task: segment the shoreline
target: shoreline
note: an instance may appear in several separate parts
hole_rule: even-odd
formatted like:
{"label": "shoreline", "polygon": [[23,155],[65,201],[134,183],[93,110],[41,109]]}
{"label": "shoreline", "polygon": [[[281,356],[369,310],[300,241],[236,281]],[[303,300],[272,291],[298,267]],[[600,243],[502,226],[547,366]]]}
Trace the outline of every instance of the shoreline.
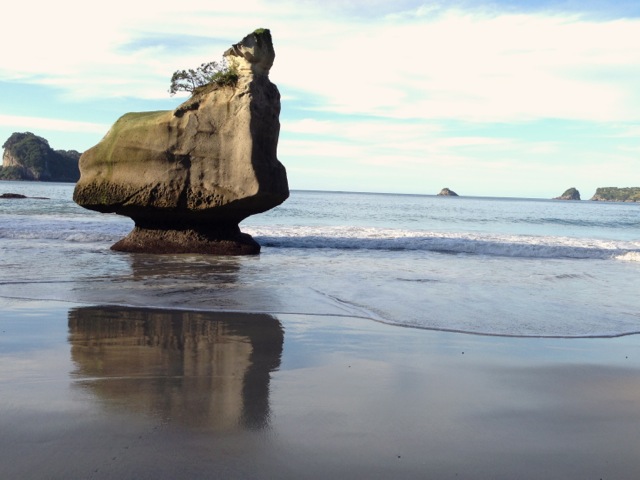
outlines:
{"label": "shoreline", "polygon": [[128,309],[134,311],[162,312],[187,313],[218,315],[263,315],[277,317],[302,317],[310,321],[314,319],[351,319],[383,325],[388,327],[447,334],[516,339],[565,340],[582,340],[615,339],[625,337],[640,336],[640,331],[628,331],[617,333],[601,333],[573,335],[535,334],[514,334],[494,332],[489,332],[439,327],[433,327],[398,323],[362,314],[329,312],[322,313],[274,311],[264,310],[250,310],[176,306],[172,305],[148,306],[136,304],[120,303],[106,303],[72,300],[62,300],[55,298],[37,298],[0,296],[0,305],[4,302],[26,303],[41,302],[64,305],[70,308],[88,307],[110,309]]}
{"label": "shoreline", "polygon": [[5,478],[345,478],[581,478],[632,478],[640,467],[637,426],[640,421],[640,334],[611,338],[553,338],[493,336],[400,327],[352,317],[231,313],[134,307],[106,307],[50,301],[0,300],[3,314],[0,324],[0,477]]}

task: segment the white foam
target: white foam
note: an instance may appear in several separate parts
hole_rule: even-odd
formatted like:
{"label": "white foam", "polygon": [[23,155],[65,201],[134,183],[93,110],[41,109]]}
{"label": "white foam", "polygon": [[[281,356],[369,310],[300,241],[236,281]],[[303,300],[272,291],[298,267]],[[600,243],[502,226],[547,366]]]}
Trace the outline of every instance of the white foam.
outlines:
{"label": "white foam", "polygon": [[631,262],[640,262],[640,251],[631,251],[618,255],[615,256],[616,259],[619,260]]}
{"label": "white foam", "polygon": [[[259,226],[242,226],[243,231],[250,234],[264,247],[290,249],[382,250],[391,251],[417,251],[472,255],[525,258],[613,259],[635,262],[640,261],[640,241],[610,240],[561,236],[527,235],[469,232],[454,232],[396,229],[375,227],[263,225]],[[109,218],[106,222],[97,221],[43,220],[18,220],[4,228],[0,227],[0,238],[32,240],[36,239],[80,243],[113,243],[127,234],[131,228],[130,221]]]}
{"label": "white foam", "polygon": [[633,242],[565,237],[438,232],[398,230],[374,228],[350,227],[271,227],[249,227],[244,230],[251,234],[264,246],[278,248],[330,248],[342,250],[394,250],[419,251],[511,257],[543,258],[608,259],[612,258],[635,259],[640,253],[640,242]]}

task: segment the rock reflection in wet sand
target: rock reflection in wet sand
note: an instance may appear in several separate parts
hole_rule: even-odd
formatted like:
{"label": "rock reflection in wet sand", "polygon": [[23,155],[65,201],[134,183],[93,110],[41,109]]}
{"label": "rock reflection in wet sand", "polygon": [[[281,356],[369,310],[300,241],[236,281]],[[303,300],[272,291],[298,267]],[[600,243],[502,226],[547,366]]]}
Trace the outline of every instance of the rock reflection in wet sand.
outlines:
{"label": "rock reflection in wet sand", "polygon": [[106,408],[121,408],[162,418],[169,421],[200,429],[225,430],[266,428],[269,424],[269,391],[270,373],[279,368],[283,345],[283,330],[279,321],[270,315],[161,310],[110,306],[76,308],[69,312],[69,340],[72,360],[76,368],[73,373],[77,385],[95,395]]}

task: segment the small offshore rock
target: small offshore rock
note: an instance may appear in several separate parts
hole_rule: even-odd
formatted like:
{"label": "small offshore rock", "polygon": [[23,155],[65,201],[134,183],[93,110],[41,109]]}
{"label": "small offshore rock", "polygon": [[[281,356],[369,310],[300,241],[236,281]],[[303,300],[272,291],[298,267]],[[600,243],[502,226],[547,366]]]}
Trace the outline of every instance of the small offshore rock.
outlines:
{"label": "small offshore rock", "polygon": [[578,190],[577,189],[572,187],[572,188],[567,189],[561,196],[553,198],[556,200],[581,200],[580,194]]}
{"label": "small offshore rock", "polygon": [[448,188],[444,188],[436,195],[441,196],[456,196],[457,198],[458,194],[457,193],[453,191]]}
{"label": "small offshore rock", "polygon": [[13,193],[4,193],[0,195],[0,198],[7,199],[22,199],[27,198],[25,195]]}
{"label": "small offshore rock", "polygon": [[29,197],[25,195],[21,194],[13,193],[2,193],[4,194],[0,194],[0,198],[3,199],[28,199],[26,198],[33,199],[39,199],[48,200],[48,198],[46,197]]}

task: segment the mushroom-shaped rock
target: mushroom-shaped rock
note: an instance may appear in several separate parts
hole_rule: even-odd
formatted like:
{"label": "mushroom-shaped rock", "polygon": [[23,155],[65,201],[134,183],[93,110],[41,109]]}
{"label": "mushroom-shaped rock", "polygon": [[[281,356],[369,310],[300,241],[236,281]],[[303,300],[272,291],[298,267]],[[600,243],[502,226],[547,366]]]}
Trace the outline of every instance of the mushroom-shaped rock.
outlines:
{"label": "mushroom-shaped rock", "polygon": [[280,93],[267,76],[275,55],[269,30],[257,30],[224,53],[236,65],[239,75],[236,85],[210,84],[197,89],[192,97],[175,110],[126,114],[117,121],[100,143],[85,152],[80,159],[81,177],[75,188],[74,201],[87,209],[129,216],[136,225],[129,235],[111,247],[116,250],[133,252],[170,253],[250,254],[259,252],[260,246],[249,236],[240,232],[239,223],[248,216],[270,210],[288,198],[289,192],[285,168],[276,158],[279,133]]}

